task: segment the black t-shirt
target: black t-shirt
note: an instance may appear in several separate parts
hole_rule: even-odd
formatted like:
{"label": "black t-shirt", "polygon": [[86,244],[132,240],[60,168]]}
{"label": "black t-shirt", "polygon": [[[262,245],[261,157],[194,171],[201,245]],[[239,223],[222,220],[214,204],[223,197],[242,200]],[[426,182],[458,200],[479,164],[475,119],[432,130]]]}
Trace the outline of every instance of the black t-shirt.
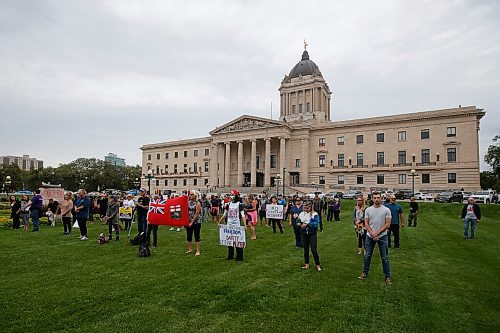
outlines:
{"label": "black t-shirt", "polygon": [[[149,197],[145,196],[142,196],[137,199],[138,204],[148,207],[149,205],[150,200]],[[137,215],[142,216],[146,216],[148,211],[148,208],[144,208],[137,206]]]}
{"label": "black t-shirt", "polygon": [[48,204],[48,210],[49,208],[51,212],[55,214],[57,210],[58,204],[57,200],[52,202]]}

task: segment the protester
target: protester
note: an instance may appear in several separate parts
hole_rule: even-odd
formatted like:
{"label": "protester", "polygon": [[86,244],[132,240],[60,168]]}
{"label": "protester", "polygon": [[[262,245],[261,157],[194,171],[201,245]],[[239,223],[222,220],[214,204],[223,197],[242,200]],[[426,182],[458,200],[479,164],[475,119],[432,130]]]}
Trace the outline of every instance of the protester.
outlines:
{"label": "protester", "polygon": [[200,200],[202,207],[202,221],[205,222],[205,221],[208,222],[209,220],[209,209],[210,203],[206,195],[207,194],[203,194],[201,200]]}
{"label": "protester", "polygon": [[415,197],[412,197],[409,205],[410,209],[408,219],[408,226],[411,227],[412,225],[412,220],[413,222],[413,227],[416,227],[417,225],[417,221],[419,205],[418,204],[416,201]]}
{"label": "protester", "polygon": [[136,212],[138,224],[138,233],[146,232],[147,230],[147,214],[149,207],[150,199],[146,194],[146,189],[142,188],[140,190],[140,196],[137,200],[136,207]]}
{"label": "protester", "polygon": [[[268,218],[269,223],[272,224],[273,232],[275,235],[276,233],[276,227],[277,225],[279,229],[281,234],[283,234],[283,230],[280,219],[272,218]],[[272,206],[276,206],[278,205],[277,200],[275,196],[272,196],[271,198],[271,202],[268,204],[267,205],[266,210],[268,210],[272,209]]]}
{"label": "protester", "polygon": [[23,223],[23,228],[24,230],[28,230],[29,226],[29,219],[30,215],[29,206],[30,201],[28,196],[26,195],[22,195],[21,199],[20,214],[21,219]]}
{"label": "protester", "polygon": [[31,200],[28,204],[30,211],[33,224],[33,228],[32,231],[35,232],[39,231],[40,217],[40,213],[42,209],[43,202],[43,198],[40,194],[40,190],[36,188],[35,193],[35,195],[33,196]]}
{"label": "protester", "polygon": [[334,199],[333,208],[334,218],[335,222],[340,222],[340,216],[341,206],[339,197]]}
{"label": "protester", "polygon": [[113,228],[115,231],[116,239],[114,240],[118,241],[119,240],[120,230],[118,225],[119,217],[119,209],[120,205],[118,201],[118,196],[111,195],[108,203],[108,207],[105,218],[103,219],[107,222],[108,228],[108,236],[110,241],[112,238],[112,234]]}
{"label": "protester", "polygon": [[9,199],[11,207],[11,213],[10,217],[12,218],[13,222],[13,229],[19,229],[20,227],[20,221],[21,207],[21,203],[16,197],[12,195]]}
{"label": "protester", "polygon": [[366,207],[364,198],[361,196],[357,198],[357,202],[354,211],[354,226],[358,243],[358,250],[357,255],[362,255],[366,254],[365,246],[366,234],[366,229],[364,223],[364,218]]}
{"label": "protester", "polygon": [[249,225],[251,232],[251,239],[254,240],[256,239],[255,226],[257,222],[257,202],[254,198],[254,196],[250,194],[246,199],[245,201],[244,210],[246,217],[246,224],[247,228]]}
{"label": "protester", "polygon": [[304,252],[304,264],[303,269],[309,269],[309,247],[311,250],[315,263],[317,271],[321,271],[320,260],[319,255],[317,249],[317,232],[319,221],[319,214],[314,211],[313,206],[309,201],[304,206],[303,211],[299,215],[300,224],[301,232],[301,241],[303,246]]}
{"label": "protester", "polygon": [[284,223],[286,220],[286,214],[288,205],[286,200],[282,194],[281,193],[278,197],[277,203],[283,207],[283,217],[280,221],[281,226],[284,227]]}
{"label": "protester", "polygon": [[366,252],[364,259],[363,271],[359,277],[359,279],[365,280],[368,276],[375,244],[378,244],[386,284],[392,284],[392,277],[389,260],[388,251],[388,238],[387,231],[390,227],[391,223],[391,210],[381,204],[381,196],[379,192],[374,192],[372,196],[374,203],[373,205],[365,210],[365,227],[367,231],[366,235],[367,235],[365,242]]}
{"label": "protester", "polygon": [[298,248],[303,247],[301,237],[301,232],[299,215],[303,212],[303,208],[302,199],[300,196],[295,199],[295,203],[291,208],[290,220],[289,224],[293,226],[294,233],[295,239],[295,246]]}
{"label": "protester", "polygon": [[[220,223],[225,219],[228,226],[240,226],[242,225],[246,228],[244,221],[245,217],[244,213],[243,206],[240,201],[239,192],[236,190],[232,190],[231,193],[232,200],[225,208],[224,212],[219,221]],[[243,261],[243,248],[236,247],[236,261]],[[234,246],[228,246],[228,254],[227,259],[230,260],[234,259]]]}
{"label": "protester", "polygon": [[318,194],[316,194],[314,199],[313,202],[313,209],[316,213],[317,212],[319,219],[319,228],[320,232],[323,232],[323,226],[321,213],[323,209],[323,201],[320,199]]}
{"label": "protester", "polygon": [[332,199],[328,199],[326,203],[327,207],[327,219],[326,217],[327,222],[332,222],[334,213],[333,214],[334,200]]}
{"label": "protester", "polygon": [[394,233],[394,248],[400,248],[400,236],[399,238],[400,226],[404,228],[404,219],[402,207],[396,203],[396,197],[393,193],[392,195],[388,196],[390,202],[383,205],[390,209],[392,218],[390,228],[388,232],[388,247],[391,248],[391,237]]}
{"label": "protester", "polygon": [[259,206],[259,220],[260,226],[262,226],[264,220],[264,225],[268,226],[268,223],[266,217],[266,208],[267,202],[268,204],[267,198],[264,194],[260,199]]}
{"label": "protester", "polygon": [[106,194],[102,192],[97,200],[97,204],[99,216],[102,221],[105,216],[106,216],[106,214],[108,206],[108,199]]}
{"label": "protester", "polygon": [[80,189],[77,193],[77,198],[75,206],[76,218],[78,222],[78,225],[80,229],[80,236],[79,238],[83,241],[88,239],[87,230],[87,220],[89,215],[90,203],[90,199],[88,198],[84,189]]}
{"label": "protester", "polygon": [[133,198],[132,194],[128,194],[124,200],[123,199],[122,206],[125,208],[131,208],[132,210],[132,214],[130,218],[125,218],[121,219],[124,223],[125,230],[127,230],[128,231],[131,227],[133,217],[135,210],[136,203],[135,202]]}
{"label": "protester", "polygon": [[72,225],[71,217],[72,217],[71,211],[73,208],[73,203],[72,198],[73,194],[70,192],[68,192],[64,194],[64,199],[60,206],[60,208],[61,218],[63,223],[64,235],[71,235]]}
{"label": "protester", "polygon": [[202,211],[201,203],[198,200],[198,194],[194,191],[189,191],[189,198],[188,207],[190,224],[186,227],[187,245],[188,248],[185,254],[189,254],[193,252],[192,239],[194,234],[196,246],[196,251],[195,256],[201,256],[201,237]]}
{"label": "protester", "polygon": [[210,204],[210,208],[211,222],[219,221],[219,213],[220,201],[217,197],[217,196],[212,195],[211,197]]}
{"label": "protester", "polygon": [[56,200],[55,202],[51,197],[47,206],[47,212],[48,222],[49,222],[51,227],[55,227],[55,220],[59,204]]}
{"label": "protester", "polygon": [[[468,203],[463,206],[461,214],[461,218],[463,219],[464,225],[464,239],[469,239],[467,238],[474,239],[475,237],[475,229],[476,223],[479,223],[481,219],[481,210],[479,206],[475,202],[474,198],[469,198]],[[469,224],[470,226],[470,238],[469,235]]]}

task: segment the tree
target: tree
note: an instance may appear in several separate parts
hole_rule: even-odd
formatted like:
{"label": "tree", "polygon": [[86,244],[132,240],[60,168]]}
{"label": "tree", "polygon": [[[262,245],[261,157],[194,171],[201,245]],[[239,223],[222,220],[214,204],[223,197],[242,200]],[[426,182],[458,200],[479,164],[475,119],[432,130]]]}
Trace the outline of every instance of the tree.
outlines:
{"label": "tree", "polygon": [[484,157],[484,161],[491,166],[493,174],[498,178],[496,179],[500,178],[500,135],[496,135],[493,139],[493,144],[489,146],[486,154]]}
{"label": "tree", "polygon": [[482,189],[493,189],[500,190],[500,181],[499,179],[493,172],[489,171],[484,171],[480,173],[480,185]]}

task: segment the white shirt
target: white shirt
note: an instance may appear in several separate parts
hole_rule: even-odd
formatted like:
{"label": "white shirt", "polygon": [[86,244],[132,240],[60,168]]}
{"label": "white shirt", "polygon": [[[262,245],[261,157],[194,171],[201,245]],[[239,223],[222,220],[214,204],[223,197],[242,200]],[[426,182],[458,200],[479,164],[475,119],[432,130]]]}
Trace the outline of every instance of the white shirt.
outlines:
{"label": "white shirt", "polygon": [[227,225],[230,226],[240,226],[240,216],[244,218],[244,211],[240,209],[240,203],[238,202],[236,203],[230,202],[227,209],[224,214],[227,218]]}
{"label": "white shirt", "polygon": [[304,224],[309,224],[309,223],[311,219],[314,215],[319,215],[315,212],[314,211],[311,215],[311,212],[308,212],[302,211],[299,215],[298,217],[301,223]]}
{"label": "white shirt", "polygon": [[135,206],[135,202],[132,198],[132,200],[128,200],[127,199],[123,200],[123,207],[129,207],[134,208]]}

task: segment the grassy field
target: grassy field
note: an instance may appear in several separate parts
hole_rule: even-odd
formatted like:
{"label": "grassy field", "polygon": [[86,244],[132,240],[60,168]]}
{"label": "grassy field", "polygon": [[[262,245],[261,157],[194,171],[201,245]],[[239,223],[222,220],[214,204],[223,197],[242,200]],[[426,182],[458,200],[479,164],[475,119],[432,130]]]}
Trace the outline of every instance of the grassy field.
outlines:
{"label": "grassy field", "polygon": [[[289,332],[500,332],[500,326],[500,264],[498,232],[500,205],[482,206],[484,218],[478,226],[475,240],[463,240],[462,225],[458,215],[462,205],[422,203],[418,228],[404,228],[401,233],[401,249],[389,251],[394,282],[390,286],[385,284],[377,249],[374,256],[370,276],[365,282],[356,279],[362,269],[362,257],[355,255],[357,250],[351,219],[352,202],[344,201],[342,223],[328,223],[318,239],[323,272],[302,271],[302,252],[294,247],[293,232],[288,226],[284,235],[273,235],[271,228],[257,227],[257,241],[250,241],[242,263],[226,260],[226,248],[219,246],[217,230],[213,224],[204,224],[202,230],[202,257],[185,255],[185,234],[160,227],[158,250],[149,258],[137,258],[137,248],[125,244],[125,239],[99,246],[95,241],[99,232],[105,232],[105,227],[94,223],[89,229],[90,241],[79,241],[75,232],[72,237],[62,236],[62,225],[52,228],[45,226],[37,233],[0,229],[1,262],[0,311],[0,332]],[[402,203],[406,213],[408,204]]]}

